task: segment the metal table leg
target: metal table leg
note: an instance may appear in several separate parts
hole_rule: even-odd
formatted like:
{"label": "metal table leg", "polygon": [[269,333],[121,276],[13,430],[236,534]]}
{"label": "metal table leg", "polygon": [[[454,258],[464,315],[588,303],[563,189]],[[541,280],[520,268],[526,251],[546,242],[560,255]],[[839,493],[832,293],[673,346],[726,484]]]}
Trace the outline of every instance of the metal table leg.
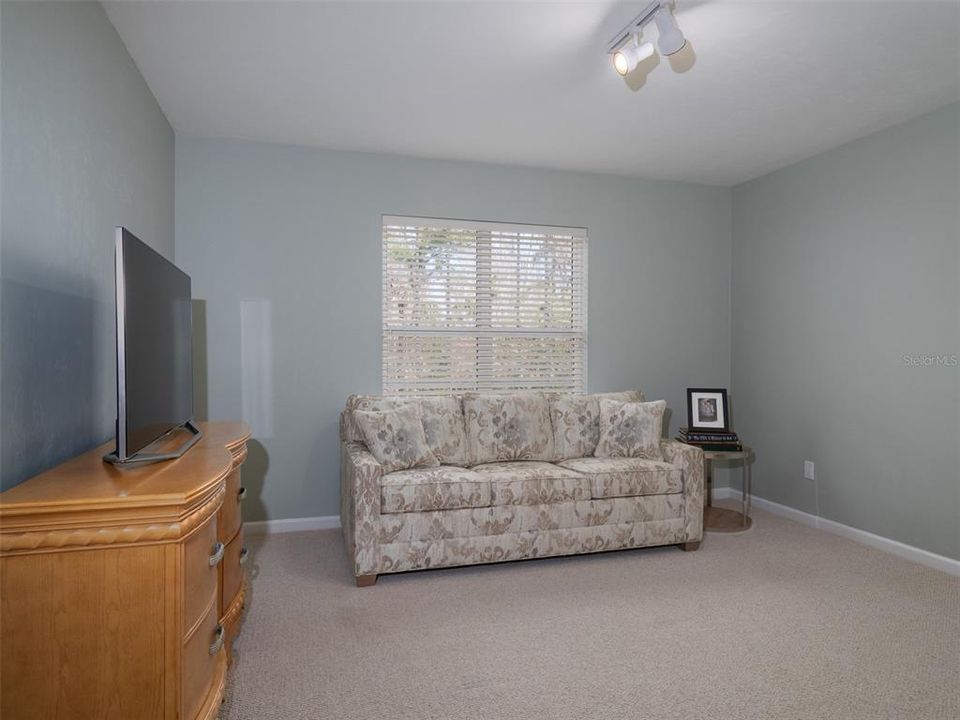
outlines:
{"label": "metal table leg", "polygon": [[740,512],[743,516],[743,526],[747,527],[747,499],[750,494],[750,484],[748,480],[747,460],[744,458],[743,463],[740,467]]}
{"label": "metal table leg", "polygon": [[711,459],[705,457],[704,462],[705,467],[704,490],[704,507],[706,508],[712,506],[713,479],[712,472],[713,464]]}

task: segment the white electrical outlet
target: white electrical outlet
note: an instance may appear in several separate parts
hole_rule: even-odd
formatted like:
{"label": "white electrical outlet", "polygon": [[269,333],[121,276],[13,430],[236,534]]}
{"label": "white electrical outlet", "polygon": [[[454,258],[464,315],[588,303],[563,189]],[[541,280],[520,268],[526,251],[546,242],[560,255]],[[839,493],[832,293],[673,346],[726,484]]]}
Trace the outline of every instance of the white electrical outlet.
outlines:
{"label": "white electrical outlet", "polygon": [[815,466],[813,461],[804,461],[804,478],[808,480],[815,480]]}

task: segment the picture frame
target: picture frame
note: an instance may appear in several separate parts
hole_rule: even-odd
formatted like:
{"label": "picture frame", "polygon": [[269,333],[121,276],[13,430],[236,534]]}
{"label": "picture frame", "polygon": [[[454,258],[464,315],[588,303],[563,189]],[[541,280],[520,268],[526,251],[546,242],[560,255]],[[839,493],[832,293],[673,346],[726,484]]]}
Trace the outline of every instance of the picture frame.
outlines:
{"label": "picture frame", "polygon": [[730,428],[729,410],[727,392],[726,388],[687,388],[687,403],[688,431],[723,432],[729,432]]}

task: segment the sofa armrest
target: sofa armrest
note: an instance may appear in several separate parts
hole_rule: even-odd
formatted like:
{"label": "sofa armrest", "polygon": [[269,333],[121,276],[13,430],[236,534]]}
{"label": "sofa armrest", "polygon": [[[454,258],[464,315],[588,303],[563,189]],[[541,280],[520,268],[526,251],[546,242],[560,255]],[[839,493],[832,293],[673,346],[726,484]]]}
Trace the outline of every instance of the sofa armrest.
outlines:
{"label": "sofa armrest", "polygon": [[364,445],[356,442],[341,441],[341,524],[347,551],[353,564],[356,576],[377,574],[379,563],[378,547],[380,524],[380,504],[382,467]]}
{"label": "sofa armrest", "polygon": [[703,530],[704,487],[704,458],[702,449],[671,439],[662,439],[660,445],[665,461],[682,470],[683,481],[685,531],[685,542],[695,542],[702,540]]}

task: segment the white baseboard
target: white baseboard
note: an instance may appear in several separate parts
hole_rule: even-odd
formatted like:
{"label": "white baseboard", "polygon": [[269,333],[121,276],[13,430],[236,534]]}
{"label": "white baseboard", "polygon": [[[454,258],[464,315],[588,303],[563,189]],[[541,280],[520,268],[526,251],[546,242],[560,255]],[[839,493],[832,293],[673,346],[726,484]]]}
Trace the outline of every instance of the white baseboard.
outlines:
{"label": "white baseboard", "polygon": [[[960,577],[960,561],[831,520],[824,518],[753,495],[751,501],[752,505],[772,513],[812,527],[830,532],[943,572]],[[723,487],[713,489],[712,499],[731,499],[741,501],[741,491],[734,488]]]}
{"label": "white baseboard", "polygon": [[268,534],[340,528],[340,516],[319,516],[311,517],[245,522],[244,529],[247,534]]}

